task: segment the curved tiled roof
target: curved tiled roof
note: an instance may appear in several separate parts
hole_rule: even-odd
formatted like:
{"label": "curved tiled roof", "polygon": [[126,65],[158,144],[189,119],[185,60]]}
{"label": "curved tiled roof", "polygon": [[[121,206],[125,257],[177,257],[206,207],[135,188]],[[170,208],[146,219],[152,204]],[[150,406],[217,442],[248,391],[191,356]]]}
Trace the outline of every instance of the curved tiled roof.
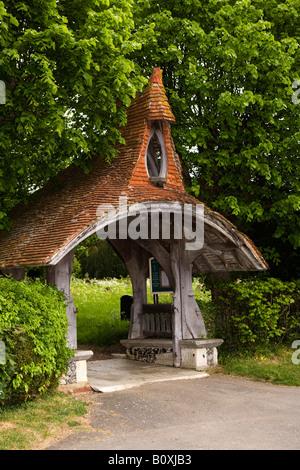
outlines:
{"label": "curved tiled roof", "polygon": [[[54,264],[88,234],[97,221],[97,209],[100,204],[111,204],[117,206],[120,196],[126,196],[129,204],[146,201],[158,202],[175,201],[192,204],[200,204],[185,191],[182,178],[180,162],[173,143],[171,132],[171,125],[175,120],[167,99],[162,80],[160,69],[155,69],[151,77],[148,87],[132,101],[127,114],[127,124],[120,130],[126,144],[117,144],[118,155],[110,165],[103,158],[96,156],[91,160],[91,170],[87,175],[79,168],[73,165],[58,174],[55,183],[50,182],[31,196],[27,205],[21,204],[15,207],[11,215],[13,222],[10,232],[0,230],[0,267],[32,266]],[[217,266],[221,259],[221,270],[266,269],[267,265],[251,241],[222,216],[206,208],[205,213],[208,228],[211,227],[209,241],[220,244],[228,239],[236,251],[244,248],[244,253],[239,256],[220,254],[220,250],[215,250],[215,260],[213,249],[208,247],[204,258],[200,256],[197,263],[200,270],[207,272],[213,265]],[[157,187],[152,184],[146,171],[145,156],[152,121],[161,121],[167,156],[167,173],[164,187]],[[244,266],[245,254],[248,260]]]}

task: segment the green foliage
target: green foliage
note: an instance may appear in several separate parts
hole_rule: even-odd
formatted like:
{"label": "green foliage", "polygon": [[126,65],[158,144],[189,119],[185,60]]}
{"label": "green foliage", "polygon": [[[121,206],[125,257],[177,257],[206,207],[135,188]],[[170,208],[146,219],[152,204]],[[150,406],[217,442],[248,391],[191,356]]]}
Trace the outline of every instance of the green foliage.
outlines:
{"label": "green foliage", "polygon": [[[206,204],[229,218],[253,239],[266,253],[277,277],[297,278],[300,255],[300,152],[299,142],[300,106],[292,103],[293,81],[299,78],[300,62],[299,38],[300,0],[245,0],[241,1],[223,0],[136,0],[135,11],[136,35],[143,48],[132,55],[144,74],[150,74],[154,66],[161,66],[163,70],[163,79],[176,121],[173,133],[176,148],[183,164],[184,175],[190,191]],[[276,270],[279,258],[283,266]]]}
{"label": "green foliage", "polygon": [[120,313],[120,300],[123,295],[132,295],[132,289],[130,279],[120,279],[100,280],[94,279],[87,281],[73,278],[71,284],[71,292],[74,299],[74,303],[78,311],[77,316],[77,338],[79,344],[94,344],[102,346],[114,344],[121,339],[128,338],[129,320],[121,320]]}
{"label": "green foliage", "polygon": [[214,290],[214,299],[217,305],[214,321],[214,336],[224,338],[224,347],[230,351],[243,351],[269,344],[277,343],[298,338],[300,326],[300,285],[293,282],[283,282],[277,279],[270,278],[265,280],[245,280],[234,282],[226,282],[218,284]]}
{"label": "green foliage", "polygon": [[53,287],[37,281],[35,283],[29,282],[16,281],[9,278],[0,278],[0,339],[5,345],[5,359],[4,364],[0,363],[0,404],[7,403],[21,402],[29,398],[42,393],[57,384],[57,379],[67,368],[69,359],[73,353],[67,348],[66,341],[67,327],[66,306],[63,294]]}
{"label": "green foliage", "polygon": [[107,241],[98,239],[96,235],[90,237],[75,248],[75,257],[73,271],[73,276],[79,278],[86,277],[99,279],[108,278],[119,278],[126,277],[128,273],[126,266],[122,260],[117,254]]}
{"label": "green foliage", "polygon": [[131,40],[132,20],[132,0],[87,0],[83,2],[78,0],[24,0],[20,2],[8,0],[0,3],[0,79],[6,84],[6,104],[0,104],[0,228],[8,226],[7,211],[20,200],[25,200],[29,193],[56,175],[58,171],[73,162],[88,171],[88,161],[91,155],[100,154],[110,159],[114,154],[112,145],[121,139],[117,129],[126,120],[126,109],[135,93],[145,82],[134,70],[134,65],[127,55],[140,45]]}
{"label": "green foliage", "polygon": [[127,268],[122,260],[105,240],[99,240],[97,244],[90,248],[89,253],[86,259],[83,267],[83,271],[91,277],[99,279],[106,278],[119,278],[126,277],[128,274]]}

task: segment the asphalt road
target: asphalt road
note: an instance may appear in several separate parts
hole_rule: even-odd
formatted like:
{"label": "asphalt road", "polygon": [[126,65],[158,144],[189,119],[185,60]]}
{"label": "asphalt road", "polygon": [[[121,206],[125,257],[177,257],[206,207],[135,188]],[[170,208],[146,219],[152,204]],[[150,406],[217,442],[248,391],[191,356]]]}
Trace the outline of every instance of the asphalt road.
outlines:
{"label": "asphalt road", "polygon": [[213,375],[204,378],[146,384],[126,390],[106,393],[94,393],[90,395],[93,402],[90,418],[91,429],[87,431],[78,431],[51,446],[47,450],[180,450],[300,450],[300,387],[276,386],[241,378],[218,375]]}

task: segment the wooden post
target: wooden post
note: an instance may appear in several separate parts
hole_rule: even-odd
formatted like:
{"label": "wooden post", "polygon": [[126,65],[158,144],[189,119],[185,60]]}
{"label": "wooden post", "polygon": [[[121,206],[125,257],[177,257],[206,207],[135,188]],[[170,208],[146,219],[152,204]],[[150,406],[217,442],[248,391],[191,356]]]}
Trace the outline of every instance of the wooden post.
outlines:
{"label": "wooden post", "polygon": [[171,262],[173,274],[175,281],[174,304],[173,339],[174,366],[179,367],[181,362],[180,353],[179,341],[183,339],[188,339],[205,338],[207,335],[202,315],[195,299],[192,284],[192,265],[191,258],[185,249],[185,243],[183,239],[172,242],[170,247],[171,257]]}
{"label": "wooden post", "polygon": [[129,239],[125,240],[119,240],[110,240],[111,245],[115,248],[125,263],[131,278],[133,293],[133,302],[131,308],[130,328],[128,338],[131,339],[143,338],[143,323],[144,319],[143,314],[143,304],[147,304],[147,288],[146,281],[148,273],[148,260],[149,256],[145,250],[136,243]]}
{"label": "wooden post", "polygon": [[175,288],[173,298],[173,310],[172,329],[173,351],[173,358],[175,367],[180,367],[181,363],[179,341],[183,339],[182,334],[182,307],[181,284],[181,280],[180,263],[179,258],[180,256],[179,241],[176,243],[172,243],[170,247],[171,266],[173,274],[175,284]]}
{"label": "wooden post", "polygon": [[136,244],[132,251],[132,255],[131,259],[128,263],[128,268],[131,278],[133,293],[133,303],[131,307],[131,321],[129,335],[129,339],[139,338],[143,338],[143,327],[144,319],[142,305],[147,303],[147,286],[146,282],[148,270],[148,257],[145,257],[144,251]]}
{"label": "wooden post", "polygon": [[70,283],[73,266],[74,254],[73,250],[66,255],[55,265],[48,265],[46,268],[46,277],[47,283],[56,285],[58,289],[64,293],[66,298],[67,306],[67,317],[69,325],[68,330],[68,346],[72,349],[77,349],[77,337],[76,318],[76,314],[73,301],[75,301],[71,295],[70,287]]}

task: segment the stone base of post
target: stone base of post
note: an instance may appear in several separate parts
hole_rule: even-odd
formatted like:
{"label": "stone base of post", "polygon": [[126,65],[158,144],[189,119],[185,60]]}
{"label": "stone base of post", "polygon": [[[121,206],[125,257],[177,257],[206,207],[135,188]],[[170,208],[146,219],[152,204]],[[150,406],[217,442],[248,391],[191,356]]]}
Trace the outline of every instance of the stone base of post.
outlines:
{"label": "stone base of post", "polygon": [[93,351],[79,351],[69,360],[69,366],[67,371],[60,379],[60,385],[69,385],[81,383],[88,383],[87,374],[87,360],[93,356]]}
{"label": "stone base of post", "polygon": [[223,343],[223,339],[185,339],[179,341],[179,346],[181,354],[181,368],[194,369],[198,371],[204,370],[210,367],[216,366],[218,363],[218,358],[217,347]]}

